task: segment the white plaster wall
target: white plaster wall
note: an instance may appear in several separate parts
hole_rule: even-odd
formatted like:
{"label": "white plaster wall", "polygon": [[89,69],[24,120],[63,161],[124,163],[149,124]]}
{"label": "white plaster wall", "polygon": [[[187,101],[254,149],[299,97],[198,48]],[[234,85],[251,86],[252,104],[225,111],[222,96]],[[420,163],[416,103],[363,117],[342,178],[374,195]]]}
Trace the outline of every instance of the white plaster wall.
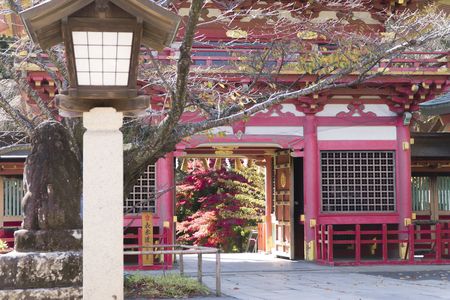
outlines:
{"label": "white plaster wall", "polygon": [[[396,116],[398,115],[390,110],[388,105],[384,104],[364,104],[364,112],[372,112],[376,114],[376,116],[383,117],[389,117]],[[322,117],[326,117],[335,116],[341,112],[349,112],[348,104],[327,104],[322,111],[317,113],[316,116]],[[353,116],[358,117],[358,113]]]}
{"label": "white plaster wall", "polygon": [[365,106],[364,112],[372,112],[381,117],[390,117],[397,116],[397,114],[389,109],[389,106],[385,104],[364,104]]}
{"label": "white plaster wall", "polygon": [[300,112],[297,110],[295,105],[290,103],[286,103],[288,104],[282,104],[282,107],[281,112],[286,113],[291,113],[295,115],[296,116],[304,116],[306,115],[302,112]]}
{"label": "white plaster wall", "polygon": [[338,113],[343,112],[348,112],[349,110],[347,106],[349,105],[347,104],[326,104],[324,107],[324,109],[316,114],[316,116],[324,117],[333,116],[333,117],[337,115]]}
{"label": "white plaster wall", "polygon": [[354,126],[350,127],[344,126],[320,126],[317,128],[318,140],[334,140],[332,141],[341,140],[397,140],[396,126]]}
{"label": "white plaster wall", "polygon": [[286,135],[303,136],[303,127],[297,126],[283,126],[285,127],[279,126],[248,126],[247,125],[245,134],[264,135]]}

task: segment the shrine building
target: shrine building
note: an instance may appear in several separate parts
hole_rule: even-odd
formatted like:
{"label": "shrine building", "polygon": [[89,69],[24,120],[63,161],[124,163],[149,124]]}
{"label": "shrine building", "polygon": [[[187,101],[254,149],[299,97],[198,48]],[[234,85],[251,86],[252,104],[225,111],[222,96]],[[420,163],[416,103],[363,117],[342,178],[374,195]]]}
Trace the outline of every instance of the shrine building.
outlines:
{"label": "shrine building", "polygon": [[[392,264],[433,264],[450,262],[450,134],[449,126],[440,128],[440,132],[412,133],[413,117],[420,104],[434,99],[450,88],[450,51],[428,51],[406,52],[390,61],[380,61],[373,71],[385,69],[383,74],[351,87],[325,90],[318,93],[290,99],[231,125],[214,129],[207,133],[195,135],[179,143],[174,151],[147,168],[124,203],[124,243],[130,245],[142,245],[142,212],[152,213],[153,243],[174,244],[176,220],[174,216],[175,194],[170,191],[152,200],[151,195],[174,185],[176,161],[197,158],[226,158],[255,160],[266,168],[266,211],[259,232],[259,251],[288,259],[306,260],[329,265]],[[203,41],[194,44],[192,52],[193,71],[213,76],[219,74],[230,84],[249,83],[251,78],[232,66],[237,56],[265,46],[261,40],[259,44],[239,43],[236,33],[215,24],[199,28],[198,34],[204,36]],[[23,158],[0,158],[3,193],[1,203],[0,226],[12,227],[10,221],[20,221],[20,173],[23,167]],[[415,0],[374,0],[372,10],[355,13],[349,24],[383,28],[383,22],[378,13],[382,9],[399,10],[416,7],[419,2]],[[27,66],[27,80],[43,99],[51,100],[57,92],[53,79],[37,66]],[[278,74],[277,79],[284,82],[305,86],[317,79],[317,75],[292,69]],[[126,267],[132,269],[155,268],[159,264],[172,265],[172,256],[158,257],[149,265],[141,256],[126,258]],[[176,42],[174,47],[155,54],[158,59],[168,64],[175,64],[179,53]],[[216,17],[225,8],[211,0],[200,21],[207,21]],[[335,51],[329,41],[314,36],[308,38],[311,44],[326,53]],[[145,91],[152,96],[152,107],[159,108],[165,104],[156,87],[148,87]],[[240,34],[257,25],[257,18],[248,21],[242,18],[235,21]],[[335,11],[312,10],[312,18],[318,20],[337,15]],[[202,116],[195,112],[184,112],[183,121],[202,121]],[[179,15],[186,17],[189,5],[183,2],[178,8]],[[350,74],[340,82],[352,82],[359,74]],[[142,49],[143,62],[150,62],[150,53]],[[259,8],[257,1],[243,1],[242,6],[255,5]],[[232,42],[232,46],[224,50],[223,45]],[[32,100],[23,98],[32,107]],[[273,60],[274,67],[281,62]],[[257,85],[263,88],[265,83]]]}

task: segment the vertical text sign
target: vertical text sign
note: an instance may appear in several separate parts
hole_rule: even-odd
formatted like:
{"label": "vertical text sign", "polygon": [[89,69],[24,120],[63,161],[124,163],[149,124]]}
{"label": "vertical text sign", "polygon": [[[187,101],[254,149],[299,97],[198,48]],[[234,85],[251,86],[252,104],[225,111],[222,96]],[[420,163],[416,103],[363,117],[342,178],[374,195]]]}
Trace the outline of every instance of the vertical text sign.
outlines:
{"label": "vertical text sign", "polygon": [[[142,215],[142,246],[143,246],[142,250],[145,251],[151,251],[154,249],[152,248],[146,248],[146,246],[153,246],[153,217],[152,213],[148,212],[143,212]],[[153,260],[153,255],[151,254],[144,254],[143,257],[143,265],[146,266],[153,265],[154,261]]]}

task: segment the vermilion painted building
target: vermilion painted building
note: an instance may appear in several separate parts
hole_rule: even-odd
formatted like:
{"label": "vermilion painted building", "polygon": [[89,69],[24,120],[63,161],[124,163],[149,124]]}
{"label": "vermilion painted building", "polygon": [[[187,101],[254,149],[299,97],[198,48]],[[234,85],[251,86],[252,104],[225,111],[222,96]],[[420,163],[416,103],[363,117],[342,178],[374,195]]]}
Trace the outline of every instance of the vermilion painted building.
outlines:
{"label": "vermilion painted building", "polygon": [[[450,233],[446,215],[450,212],[450,153],[436,148],[438,153],[420,153],[420,148],[433,149],[447,139],[437,136],[437,142],[427,145],[428,140],[411,135],[410,130],[412,113],[418,109],[418,104],[434,98],[449,88],[449,52],[412,52],[390,62],[388,71],[383,75],[351,88],[328,90],[316,94],[291,99],[252,116],[247,120],[212,130],[223,134],[213,136],[200,134],[178,144],[174,152],[168,154],[154,166],[149,166],[124,204],[125,244],[142,244],[141,211],[154,212],[154,243],[172,243],[174,235],[174,193],[165,193],[155,200],[139,204],[153,193],[174,185],[175,156],[181,159],[203,157],[252,158],[266,165],[266,214],[259,238],[264,241],[260,250],[291,259],[302,259],[330,264],[415,263],[449,263]],[[193,67],[197,72],[220,73],[230,82],[242,82],[250,79],[231,66],[237,54],[252,51],[252,45],[236,42],[233,33],[217,24],[198,29],[210,43],[195,43],[193,51]],[[383,24],[376,11],[383,8],[400,9],[418,2],[403,0],[389,1],[373,0],[373,11],[360,11],[348,20],[354,27],[361,23],[382,29]],[[51,78],[39,69],[28,69],[28,80],[44,98],[52,98],[56,91]],[[304,85],[315,80],[317,76],[291,71],[277,75],[280,80]],[[201,17],[203,21],[214,19],[224,8],[212,0]],[[175,47],[157,55],[159,60],[172,64],[178,53]],[[241,18],[237,22],[242,31],[255,27],[258,21]],[[319,20],[325,16],[334,16],[336,11],[312,10],[312,18]],[[145,267],[141,257],[127,258],[127,262],[139,268]],[[196,112],[185,112],[184,120],[202,120]],[[310,42],[318,47],[330,47],[326,40],[314,39]],[[151,104],[156,107],[162,103],[153,89],[149,93],[154,96]],[[178,12],[185,17],[189,3],[182,3]],[[221,45],[234,40],[233,50],[223,50]],[[243,1],[240,5],[265,5],[261,2]],[[354,80],[357,75],[349,75],[343,81]],[[383,61],[375,69],[387,67]],[[165,261],[170,263],[171,258],[166,256]]]}

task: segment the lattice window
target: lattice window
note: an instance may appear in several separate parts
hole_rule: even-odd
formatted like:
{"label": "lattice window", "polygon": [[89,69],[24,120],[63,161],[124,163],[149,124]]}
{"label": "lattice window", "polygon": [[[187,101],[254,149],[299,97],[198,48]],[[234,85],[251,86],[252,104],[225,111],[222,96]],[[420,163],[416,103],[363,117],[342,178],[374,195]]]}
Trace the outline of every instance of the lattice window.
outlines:
{"label": "lattice window", "polygon": [[132,191],[129,195],[124,204],[124,214],[136,214],[142,212],[151,212],[155,213],[156,211],[155,190],[156,192],[156,171],[155,165],[149,165],[144,173],[138,180]]}
{"label": "lattice window", "polygon": [[18,177],[3,177],[3,205],[4,209],[3,216],[10,217],[20,217],[22,214],[21,202],[24,195],[23,179]]}
{"label": "lattice window", "polygon": [[426,176],[411,176],[412,197],[413,211],[426,211],[430,210],[431,192],[431,178]]}
{"label": "lattice window", "polygon": [[321,151],[322,212],[376,212],[395,211],[395,152],[391,151]]}
{"label": "lattice window", "polygon": [[438,206],[439,210],[444,211],[450,211],[450,176],[439,176],[437,177],[438,201]]}

